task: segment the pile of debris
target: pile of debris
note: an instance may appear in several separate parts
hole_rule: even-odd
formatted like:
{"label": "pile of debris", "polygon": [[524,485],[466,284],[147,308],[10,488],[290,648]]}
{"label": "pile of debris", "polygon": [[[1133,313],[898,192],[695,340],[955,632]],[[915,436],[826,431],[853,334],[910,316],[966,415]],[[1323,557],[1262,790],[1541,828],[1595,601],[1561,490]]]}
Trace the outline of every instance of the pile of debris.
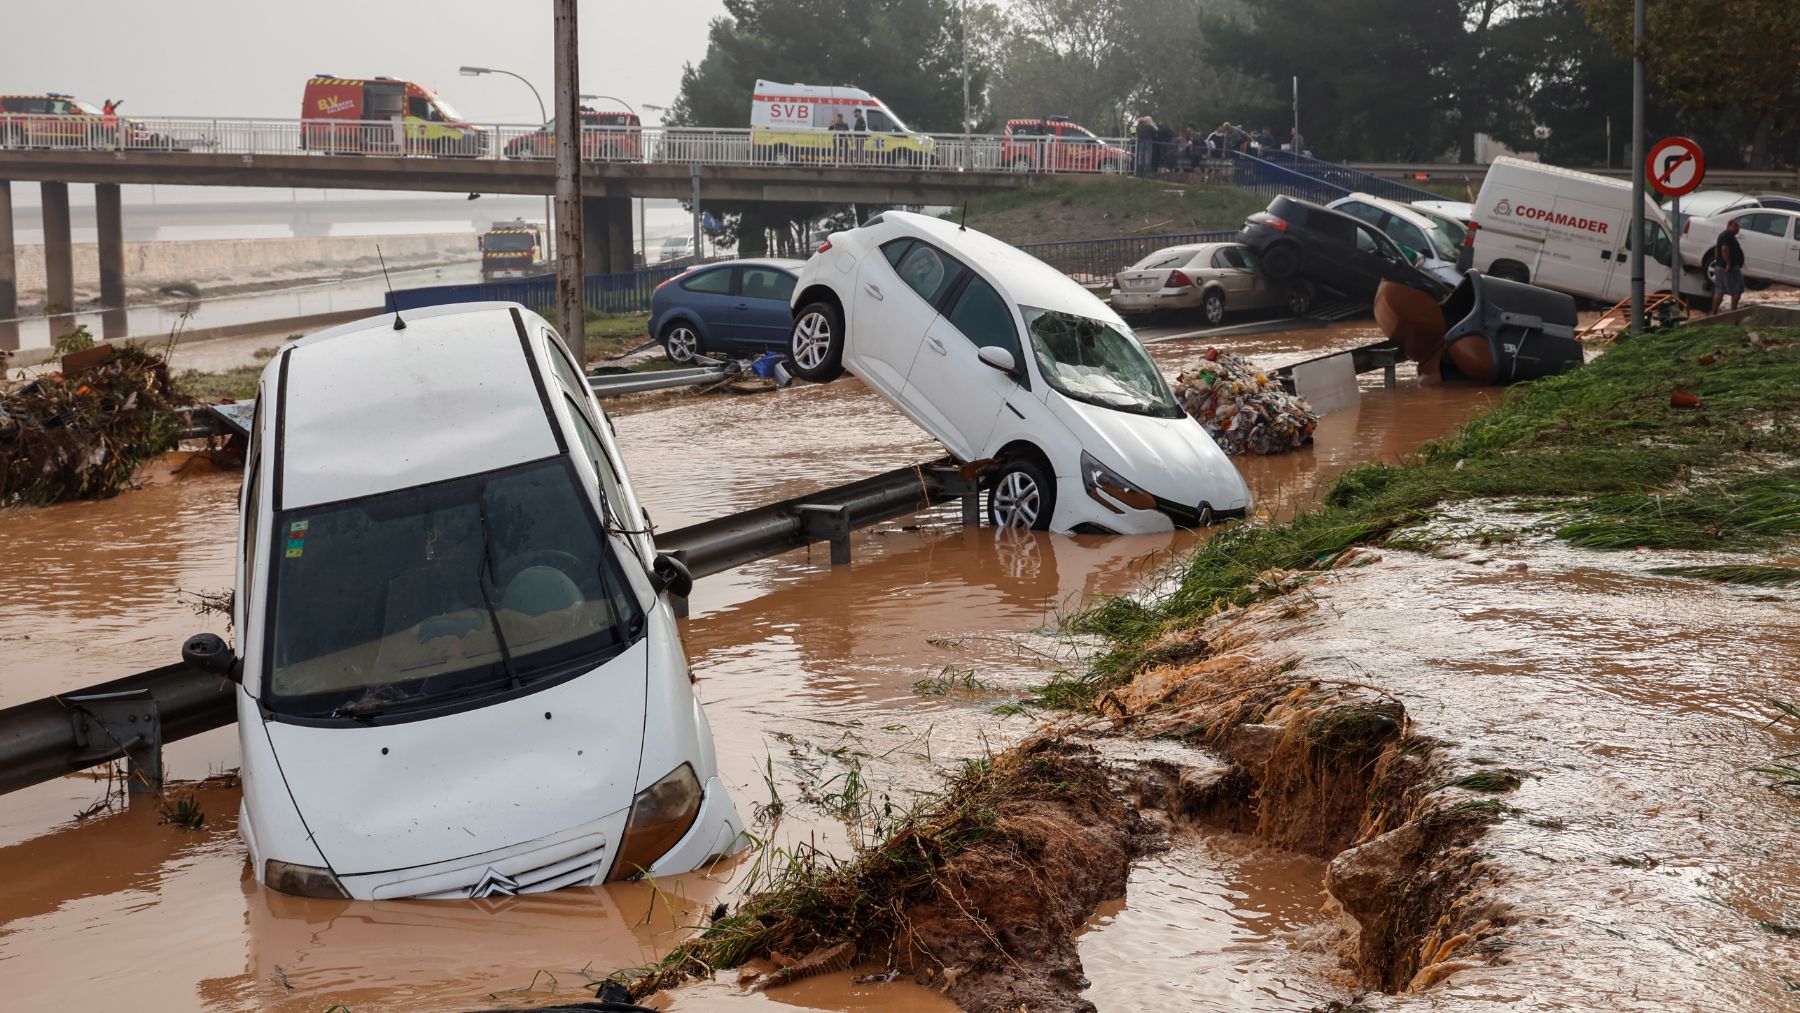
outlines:
{"label": "pile of debris", "polygon": [[1210,347],[1205,354],[1205,364],[1198,372],[1178,374],[1173,392],[1185,410],[1203,425],[1222,450],[1231,455],[1250,453],[1273,455],[1296,449],[1310,441],[1319,417],[1305,400],[1285,390],[1278,381],[1240,357]]}
{"label": "pile of debris", "polygon": [[172,388],[164,359],[135,347],[102,345],[63,357],[62,369],[0,393],[0,506],[45,505],[75,499],[105,498],[123,490],[142,463],[170,448],[179,430],[177,414],[178,396]]}

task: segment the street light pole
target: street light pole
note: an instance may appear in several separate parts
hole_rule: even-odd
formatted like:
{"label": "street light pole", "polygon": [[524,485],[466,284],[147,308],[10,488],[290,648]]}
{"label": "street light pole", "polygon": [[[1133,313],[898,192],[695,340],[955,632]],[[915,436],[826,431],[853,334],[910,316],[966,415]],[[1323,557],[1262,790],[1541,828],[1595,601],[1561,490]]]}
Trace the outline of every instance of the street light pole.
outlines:
{"label": "street light pole", "polygon": [[1645,29],[1645,0],[1634,0],[1633,118],[1631,139],[1628,150],[1633,165],[1632,186],[1633,211],[1630,240],[1631,304],[1631,331],[1641,333],[1645,328],[1645,272],[1644,261],[1645,231],[1644,204],[1646,194],[1645,135],[1645,69],[1644,65]]}
{"label": "street light pole", "polygon": [[963,147],[962,168],[966,171],[970,166],[971,126],[971,111],[969,85],[967,25],[967,0],[962,0],[959,17],[959,23],[961,30],[961,63],[963,114]]}
{"label": "street light pole", "polygon": [[585,364],[585,319],[580,160],[580,134],[577,0],[554,0],[555,107],[556,111],[556,193],[558,209],[557,300],[560,330],[580,364]]}
{"label": "street light pole", "polygon": [[[541,96],[530,80],[519,74],[502,69],[471,66],[462,66],[459,71],[460,75],[473,77],[488,74],[499,74],[515,78],[525,84],[531,92],[538,106],[540,114],[539,123],[545,123],[549,121]],[[543,241],[546,264],[553,258],[551,243],[554,227],[550,196],[547,192],[544,196],[545,218],[545,229]]]}

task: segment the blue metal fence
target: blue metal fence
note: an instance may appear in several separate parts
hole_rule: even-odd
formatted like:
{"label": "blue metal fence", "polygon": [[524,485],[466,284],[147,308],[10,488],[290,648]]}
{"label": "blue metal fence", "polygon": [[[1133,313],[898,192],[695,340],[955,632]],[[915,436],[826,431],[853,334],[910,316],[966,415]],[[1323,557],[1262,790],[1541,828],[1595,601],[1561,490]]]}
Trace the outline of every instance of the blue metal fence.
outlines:
{"label": "blue metal fence", "polygon": [[1230,184],[1265,197],[1290,196],[1324,204],[1353,192],[1345,187],[1251,155],[1232,152]]}
{"label": "blue metal fence", "polygon": [[1444,200],[1440,194],[1341,165],[1286,151],[1264,149],[1263,160],[1336,187],[1406,203],[1418,200]]}
{"label": "blue metal fence", "polygon": [[[545,316],[554,316],[556,292],[554,274],[524,279],[403,289],[389,294],[385,300],[386,312],[455,303],[491,301],[517,302]],[[691,264],[652,267],[640,271],[586,276],[584,280],[584,303],[589,310],[605,313],[627,313],[648,310],[655,287],[680,274]]]}

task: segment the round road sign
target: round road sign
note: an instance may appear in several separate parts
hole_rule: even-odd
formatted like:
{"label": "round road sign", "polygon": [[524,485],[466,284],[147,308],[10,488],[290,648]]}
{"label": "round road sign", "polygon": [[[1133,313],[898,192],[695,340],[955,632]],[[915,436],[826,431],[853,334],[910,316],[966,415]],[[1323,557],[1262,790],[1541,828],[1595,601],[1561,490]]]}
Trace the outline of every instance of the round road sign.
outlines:
{"label": "round road sign", "polygon": [[1683,196],[1697,189],[1704,178],[1705,166],[1703,153],[1695,141],[1682,137],[1669,137],[1655,144],[1650,151],[1646,165],[1646,171],[1650,184],[1657,191],[1669,197]]}

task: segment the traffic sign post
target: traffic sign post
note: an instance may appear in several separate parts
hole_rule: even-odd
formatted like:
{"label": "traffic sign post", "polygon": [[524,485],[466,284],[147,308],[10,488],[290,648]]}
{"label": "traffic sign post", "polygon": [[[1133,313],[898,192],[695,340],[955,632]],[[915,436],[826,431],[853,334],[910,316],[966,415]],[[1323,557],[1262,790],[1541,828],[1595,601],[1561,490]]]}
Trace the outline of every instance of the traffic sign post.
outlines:
{"label": "traffic sign post", "polygon": [[[1681,137],[1669,137],[1651,147],[1644,171],[1657,190],[1671,197],[1671,237],[1670,291],[1677,299],[1681,299],[1684,268],[1680,250],[1681,236],[1685,227],[1680,212],[1680,197],[1699,188],[1706,170],[1704,156],[1698,144],[1690,139]],[[1642,243],[1643,237],[1634,237]]]}

